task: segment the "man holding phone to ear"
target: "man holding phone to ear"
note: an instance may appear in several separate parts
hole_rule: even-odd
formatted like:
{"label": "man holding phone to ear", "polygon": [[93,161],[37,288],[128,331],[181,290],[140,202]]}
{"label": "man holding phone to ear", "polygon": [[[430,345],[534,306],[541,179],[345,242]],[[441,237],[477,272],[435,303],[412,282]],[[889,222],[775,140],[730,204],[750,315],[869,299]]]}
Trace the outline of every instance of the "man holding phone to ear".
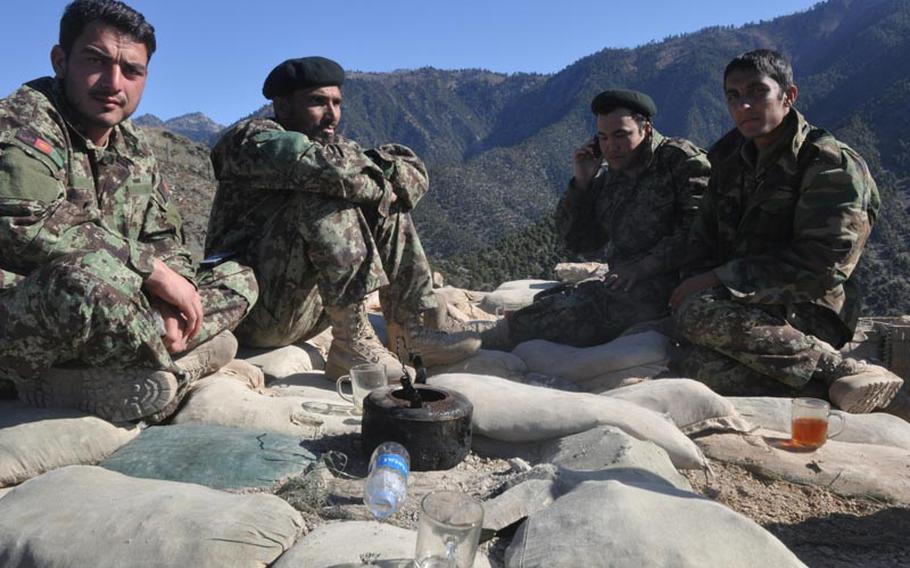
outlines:
{"label": "man holding phone to ear", "polygon": [[685,139],[664,137],[651,125],[657,107],[646,93],[615,88],[598,94],[590,104],[598,126],[595,138],[573,151],[573,178],[556,211],[556,226],[568,249],[590,258],[606,258],[610,270],[604,277],[540,293],[532,305],[515,312],[485,334],[485,345],[509,345],[532,339],[542,339],[581,347],[609,342],[633,324],[668,316],[667,303],[676,284],[688,231],[711,171],[705,152]]}

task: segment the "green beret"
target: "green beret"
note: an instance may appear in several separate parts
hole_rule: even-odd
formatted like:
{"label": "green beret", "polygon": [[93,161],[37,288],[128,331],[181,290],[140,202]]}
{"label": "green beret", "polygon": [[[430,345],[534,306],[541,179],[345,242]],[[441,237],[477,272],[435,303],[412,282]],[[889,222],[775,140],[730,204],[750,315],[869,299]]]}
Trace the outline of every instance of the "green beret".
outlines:
{"label": "green beret", "polygon": [[625,108],[637,113],[641,114],[648,118],[653,118],[657,113],[657,109],[655,104],[651,97],[641,92],[623,89],[611,89],[598,94],[593,100],[591,104],[591,109],[594,114],[607,114],[617,108]]}
{"label": "green beret", "polygon": [[338,63],[323,57],[314,56],[287,60],[274,68],[269,74],[264,82],[262,91],[265,98],[272,100],[277,97],[286,96],[301,88],[314,88],[328,86],[341,86],[344,80],[344,70]]}

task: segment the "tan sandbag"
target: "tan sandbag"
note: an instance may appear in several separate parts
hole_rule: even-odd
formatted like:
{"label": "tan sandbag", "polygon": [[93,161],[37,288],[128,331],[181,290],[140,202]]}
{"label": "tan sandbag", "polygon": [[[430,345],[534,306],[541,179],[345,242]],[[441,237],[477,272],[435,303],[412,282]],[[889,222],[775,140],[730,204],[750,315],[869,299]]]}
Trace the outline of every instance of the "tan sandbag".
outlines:
{"label": "tan sandbag", "polygon": [[0,566],[11,568],[91,567],[97,568],[150,567],[176,566],[198,568],[263,568],[292,546],[304,525],[300,514],[280,498],[264,494],[236,495],[193,484],[134,478],[93,466],[68,466],[27,481],[0,499]]}
{"label": "tan sandbag", "polygon": [[505,282],[484,297],[480,304],[481,309],[494,315],[498,311],[513,311],[531,304],[535,295],[540,292],[558,285],[557,281],[527,279]]}
{"label": "tan sandbag", "polygon": [[609,265],[605,263],[592,262],[570,263],[558,263],[554,269],[554,273],[560,282],[575,283],[594,277],[602,277],[609,271]]}
{"label": "tan sandbag", "polygon": [[[374,521],[346,521],[328,523],[318,527],[304,537],[275,563],[271,568],[361,568],[368,565],[380,568],[411,568],[416,547],[416,531],[409,530]],[[473,568],[490,568],[490,563],[482,553],[478,551]]]}
{"label": "tan sandbag", "polygon": [[524,360],[530,371],[562,376],[577,383],[589,392],[598,392],[617,387],[623,380],[633,376],[628,371],[641,367],[640,376],[650,377],[666,370],[671,346],[667,337],[652,331],[633,335],[623,336],[603,345],[581,348],[540,340],[525,341],[517,346],[512,353]]}
{"label": "tan sandbag", "polygon": [[74,410],[34,408],[15,401],[0,401],[0,487],[13,485],[59,467],[81,464],[95,464],[105,459],[139,434],[139,428],[132,425],[116,425],[97,417]]}
{"label": "tan sandbag", "polygon": [[646,408],[668,415],[681,430],[688,435],[710,430],[746,432],[754,428],[751,424],[740,416],[732,402],[714,392],[704,384],[690,379],[675,378],[652,380],[606,392],[604,396],[625,400]]}
{"label": "tan sandbag", "polygon": [[506,552],[505,562],[506,568],[653,567],[697,568],[712,567],[763,568],[793,568],[806,566],[774,536],[750,519],[706,498],[659,483],[626,483],[611,481],[584,481],[573,491],[557,499],[551,506],[531,516],[520,526]]}
{"label": "tan sandbag", "polygon": [[353,406],[336,395],[318,396],[273,396],[269,389],[252,389],[245,383],[217,373],[200,381],[193,386],[183,407],[173,419],[174,424],[208,424],[281,433],[311,439],[323,436],[359,432],[361,417],[353,414]]}
{"label": "tan sandbag", "polygon": [[698,438],[698,444],[710,458],[740,465],[763,477],[786,480],[805,485],[819,485],[842,496],[869,498],[910,504],[910,454],[907,450],[878,445],[852,443],[829,440],[821,448],[809,453],[794,452],[774,447],[775,440],[789,439],[789,434],[760,429],[752,435],[730,433],[715,434]]}
{"label": "tan sandbag", "polygon": [[448,365],[432,367],[428,369],[429,376],[450,373],[464,373],[490,375],[510,379],[524,376],[528,371],[527,367],[522,359],[510,353],[503,351],[480,349],[472,356],[461,361]]}
{"label": "tan sandbag", "polygon": [[666,451],[677,468],[703,468],[704,461],[697,447],[665,416],[629,402],[586,393],[567,392],[528,385],[490,376],[465,374],[446,374],[429,378],[430,385],[452,389],[466,396],[474,405],[472,421],[474,432],[482,436],[510,442],[531,442],[558,438],[590,429],[600,425],[616,426],[635,438],[653,442]]}
{"label": "tan sandbag", "polygon": [[[852,414],[832,409],[833,414],[842,416],[844,421],[843,431],[834,438],[838,441],[889,446],[910,451],[910,424],[897,416],[878,412],[867,414]],[[735,406],[741,415],[747,418],[757,426],[770,430],[785,433],[790,432],[791,411],[792,399],[773,397],[729,397],[730,402]]]}
{"label": "tan sandbag", "polygon": [[237,357],[261,368],[267,380],[282,379],[300,373],[305,373],[324,369],[325,360],[321,352],[315,347],[305,342],[295,344],[273,349],[241,349]]}

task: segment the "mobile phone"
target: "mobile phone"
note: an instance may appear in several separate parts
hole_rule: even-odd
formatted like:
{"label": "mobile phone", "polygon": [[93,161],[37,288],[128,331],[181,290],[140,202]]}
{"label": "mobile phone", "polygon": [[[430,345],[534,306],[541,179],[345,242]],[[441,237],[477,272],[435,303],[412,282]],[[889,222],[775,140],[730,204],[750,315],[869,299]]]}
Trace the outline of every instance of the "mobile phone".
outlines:
{"label": "mobile phone", "polygon": [[600,149],[598,136],[596,134],[592,140],[591,145],[592,143],[592,152],[593,156],[597,159],[601,159],[602,157],[601,149]]}

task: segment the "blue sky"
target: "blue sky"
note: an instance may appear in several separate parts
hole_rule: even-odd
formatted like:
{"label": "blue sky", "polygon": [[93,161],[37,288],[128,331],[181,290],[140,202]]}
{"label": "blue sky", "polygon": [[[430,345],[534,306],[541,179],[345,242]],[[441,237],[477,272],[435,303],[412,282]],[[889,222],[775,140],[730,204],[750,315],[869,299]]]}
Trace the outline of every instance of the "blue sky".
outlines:
{"label": "blue sky", "polygon": [[[347,69],[366,71],[386,71],[430,66],[443,69],[483,68],[501,72],[556,72],[582,57],[607,47],[630,47],[715,25],[741,25],[804,10],[816,4],[817,0],[770,0],[746,2],[727,0],[639,0],[635,2],[555,0],[386,0],[382,2],[363,0],[134,0],[126,2],[141,11],[156,28],[159,47],[151,63],[149,82],[138,114],[153,113],[164,119],[199,110],[225,125],[255,110],[266,102],[261,95],[261,83],[270,69],[286,58],[317,54],[335,59]],[[4,17],[0,19],[0,53],[4,53],[0,76],[0,97],[5,96],[26,80],[51,73],[48,53],[57,39],[59,17],[69,0],[3,0]]]}

